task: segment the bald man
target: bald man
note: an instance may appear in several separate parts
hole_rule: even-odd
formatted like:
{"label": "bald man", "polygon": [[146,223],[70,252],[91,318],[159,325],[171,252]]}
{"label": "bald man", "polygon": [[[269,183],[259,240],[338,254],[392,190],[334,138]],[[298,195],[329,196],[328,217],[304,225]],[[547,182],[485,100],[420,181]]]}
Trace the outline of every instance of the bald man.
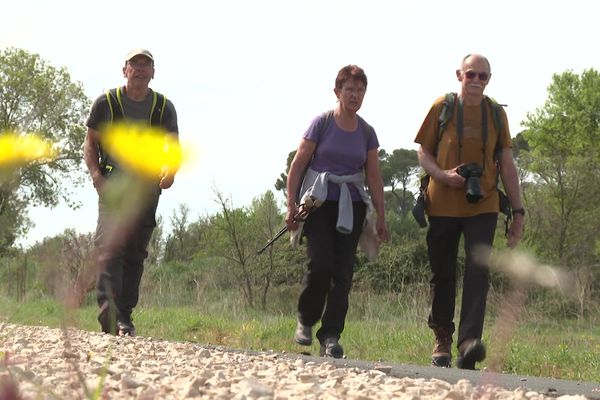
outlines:
{"label": "bald man", "polygon": [[444,128],[440,130],[440,115],[447,101],[445,96],[437,99],[429,111],[415,139],[419,145],[418,154],[420,165],[430,177],[425,196],[425,209],[428,219],[427,245],[432,273],[431,282],[432,303],[428,324],[435,334],[435,344],[432,356],[432,366],[451,367],[456,289],[456,272],[459,243],[462,235],[464,240],[465,258],[462,301],[457,341],[458,354],[457,367],[465,369],[475,369],[475,364],[485,359],[486,351],[482,338],[489,281],[489,262],[499,211],[498,176],[500,176],[512,208],[513,217],[507,233],[509,247],[515,247],[522,236],[525,210],[523,209],[517,172],[512,153],[512,143],[506,115],[502,107],[483,94],[491,78],[491,68],[488,59],[478,54],[470,54],[463,58],[460,68],[455,71],[461,90],[453,96],[452,114]]}

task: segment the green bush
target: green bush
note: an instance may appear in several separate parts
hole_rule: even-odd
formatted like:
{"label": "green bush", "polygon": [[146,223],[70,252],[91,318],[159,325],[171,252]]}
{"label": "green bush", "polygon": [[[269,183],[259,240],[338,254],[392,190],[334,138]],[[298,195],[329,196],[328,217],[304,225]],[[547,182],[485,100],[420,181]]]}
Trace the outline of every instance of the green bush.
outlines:
{"label": "green bush", "polygon": [[381,247],[380,252],[376,260],[371,262],[367,260],[363,254],[359,253],[358,261],[355,269],[354,282],[357,287],[372,290],[378,293],[401,292],[407,284],[425,282],[429,281],[430,270],[428,265],[427,250],[425,243],[418,241],[410,241],[404,243],[400,246],[396,245],[385,245]]}

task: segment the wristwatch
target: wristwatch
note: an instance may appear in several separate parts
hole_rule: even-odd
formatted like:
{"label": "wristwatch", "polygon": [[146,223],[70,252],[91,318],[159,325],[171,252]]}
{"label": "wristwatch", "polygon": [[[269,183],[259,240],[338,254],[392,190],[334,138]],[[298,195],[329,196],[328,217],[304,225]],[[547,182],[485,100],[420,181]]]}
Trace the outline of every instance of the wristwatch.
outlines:
{"label": "wristwatch", "polygon": [[525,216],[525,209],[523,208],[516,208],[518,209],[514,209],[512,210],[513,218],[515,214],[522,214],[520,215]]}

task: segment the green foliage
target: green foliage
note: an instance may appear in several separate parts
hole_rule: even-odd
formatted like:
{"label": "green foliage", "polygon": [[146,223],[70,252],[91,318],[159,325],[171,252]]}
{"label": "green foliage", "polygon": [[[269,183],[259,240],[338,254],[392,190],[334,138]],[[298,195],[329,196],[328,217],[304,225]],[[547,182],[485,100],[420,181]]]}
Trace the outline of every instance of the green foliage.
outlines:
{"label": "green foliage", "polygon": [[[385,187],[391,187],[390,193],[394,196],[394,207],[388,203],[389,207],[403,216],[408,215],[414,203],[415,195],[408,189],[416,183],[417,178],[420,168],[416,150],[400,149],[396,149],[390,154],[386,153],[382,148],[379,153],[381,173]],[[399,194],[396,189],[400,190]]]}
{"label": "green foliage", "polygon": [[407,285],[420,282],[426,282],[430,273],[428,262],[426,244],[422,241],[408,241],[398,245],[385,245],[381,247],[379,255],[375,261],[369,262],[362,256],[355,269],[355,275],[354,280],[356,285],[365,289],[373,290],[376,293],[398,293],[403,291]]}
{"label": "green foliage", "polygon": [[92,233],[84,234],[79,234],[70,228],[62,233],[39,242],[32,246],[27,254],[31,272],[35,277],[35,283],[31,289],[36,290],[43,294],[54,296],[58,298],[66,298],[70,290],[74,290],[77,285],[81,285],[81,295],[92,291],[95,286],[95,273],[91,260],[93,249],[93,237]]}
{"label": "green foliage", "polygon": [[232,202],[215,189],[217,200],[221,207],[221,211],[210,220],[215,229],[211,231],[213,240],[213,254],[221,256],[229,260],[234,267],[233,271],[249,305],[253,306],[258,305],[257,300],[263,309],[266,305],[267,294],[278,268],[272,247],[261,255],[257,254],[258,249],[276,233],[283,222],[283,217],[279,211],[273,193],[269,191],[253,200],[251,208],[234,208],[231,204]]}
{"label": "green foliage", "polygon": [[580,75],[569,72],[554,75],[548,90],[548,99],[543,107],[530,114],[524,124],[526,130],[521,134],[528,147],[520,150],[520,165],[527,173],[524,184],[529,212],[527,241],[542,257],[562,265],[593,265],[597,263],[595,244],[599,237],[600,208],[596,200],[600,194],[600,112],[600,74],[591,68]]}
{"label": "green foliage", "polygon": [[25,232],[30,224],[25,213],[30,206],[40,204],[50,207],[56,206],[61,199],[72,207],[76,207],[71,198],[70,185],[63,185],[63,181],[80,184],[84,175],[81,166],[82,154],[81,150],[85,134],[84,121],[91,101],[85,96],[81,83],[73,83],[70,76],[65,68],[56,68],[49,65],[38,55],[19,49],[9,48],[0,52],[0,136],[8,131],[19,134],[36,133],[55,144],[59,154],[53,161],[33,162],[14,171],[10,179],[6,179],[0,188],[0,252],[13,244],[17,237]]}
{"label": "green foliage", "polygon": [[208,218],[199,218],[195,221],[190,221],[190,207],[184,204],[180,204],[178,209],[173,211],[170,220],[172,230],[165,240],[162,261],[167,263],[173,261],[189,261],[193,259],[197,253],[204,251],[208,245],[207,240],[211,223]]}
{"label": "green foliage", "polygon": [[584,323],[569,323],[569,334],[565,336],[565,321],[561,319],[542,324],[536,323],[525,323],[518,328],[508,347],[503,372],[517,374],[521,371],[527,369],[531,375],[567,379],[579,381],[598,381],[598,377],[590,375],[588,371],[600,371],[600,357],[598,357],[600,346],[598,339],[600,332],[597,328],[588,326]]}
{"label": "green foliage", "polygon": [[287,197],[287,171],[288,171],[297,151],[298,150],[292,150],[288,155],[286,162],[286,167],[285,171],[281,173],[279,178],[276,181],[274,186],[277,191],[282,191],[286,199]]}

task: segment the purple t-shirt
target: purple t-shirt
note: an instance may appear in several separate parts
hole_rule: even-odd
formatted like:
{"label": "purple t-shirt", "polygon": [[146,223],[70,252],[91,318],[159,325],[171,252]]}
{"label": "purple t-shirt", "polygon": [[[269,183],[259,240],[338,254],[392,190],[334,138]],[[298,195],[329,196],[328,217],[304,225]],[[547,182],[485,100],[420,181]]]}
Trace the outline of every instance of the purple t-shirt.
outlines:
{"label": "purple t-shirt", "polygon": [[[379,147],[378,139],[374,131],[368,128],[365,122],[359,119],[358,128],[351,132],[340,129],[335,122],[334,117],[330,118],[328,125],[319,138],[318,125],[323,115],[315,118],[302,138],[318,143],[309,167],[318,172],[329,172],[335,175],[353,175],[363,170],[367,159],[367,151]],[[339,201],[340,189],[337,184],[329,183],[327,200]],[[353,184],[348,184],[353,201],[361,201],[360,194]]]}

